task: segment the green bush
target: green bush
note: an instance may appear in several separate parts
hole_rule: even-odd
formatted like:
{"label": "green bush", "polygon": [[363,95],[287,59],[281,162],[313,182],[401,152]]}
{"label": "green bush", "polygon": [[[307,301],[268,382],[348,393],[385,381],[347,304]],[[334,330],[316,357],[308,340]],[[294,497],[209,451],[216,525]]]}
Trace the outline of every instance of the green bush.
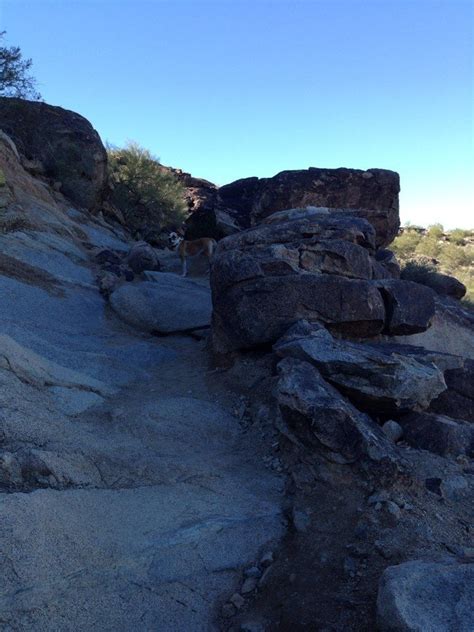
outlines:
{"label": "green bush", "polygon": [[439,255],[441,251],[442,246],[439,242],[438,239],[429,234],[416,245],[415,252],[416,255],[422,255],[427,257],[431,257],[436,259]]}
{"label": "green bush", "polygon": [[467,230],[459,229],[455,229],[449,233],[449,240],[455,244],[460,246],[464,245],[466,238],[471,237],[471,231]]}
{"label": "green bush", "polygon": [[109,180],[112,191],[111,197],[113,202],[122,213],[129,228],[136,234],[146,235],[159,232],[166,229],[179,227],[186,218],[187,207],[184,196],[185,190],[174,174],[162,166],[157,159],[147,150],[141,147],[136,143],[130,142],[123,148],[108,147]]}
{"label": "green bush", "polygon": [[460,267],[474,266],[472,248],[466,248],[453,244],[447,244],[442,250],[440,257],[440,263],[447,269],[454,271]]}
{"label": "green bush", "polygon": [[392,248],[396,255],[401,259],[405,259],[413,255],[417,246],[422,239],[422,235],[415,231],[416,230],[405,229],[395,240],[392,245]]}
{"label": "green bush", "polygon": [[437,223],[429,226],[427,232],[428,236],[434,239],[441,239],[444,235],[444,228],[442,224]]}

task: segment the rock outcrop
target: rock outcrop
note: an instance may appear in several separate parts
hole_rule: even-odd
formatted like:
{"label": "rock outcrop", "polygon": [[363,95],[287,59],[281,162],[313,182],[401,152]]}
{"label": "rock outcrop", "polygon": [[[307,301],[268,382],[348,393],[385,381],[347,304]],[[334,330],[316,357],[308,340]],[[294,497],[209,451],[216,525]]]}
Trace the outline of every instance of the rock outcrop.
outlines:
{"label": "rock outcrop", "polygon": [[[290,209],[310,207],[321,207],[329,209],[333,213],[340,212],[344,214],[349,210],[351,215],[366,219],[375,229],[377,246],[382,247],[388,245],[395,237],[399,229],[398,195],[400,187],[398,174],[387,170],[373,169],[365,171],[350,169],[328,169],[310,168],[306,170],[284,171],[270,178],[245,178],[221,187],[204,196],[202,202],[199,198],[194,208],[196,216],[190,218],[189,225],[194,234],[215,229],[219,212],[225,211],[241,229],[259,224],[272,214]],[[207,236],[221,237],[221,234],[207,232]]]}
{"label": "rock outcrop", "polygon": [[[432,400],[447,389],[442,372],[434,365],[430,357],[426,358],[422,355],[413,357],[402,353],[399,347],[388,344],[364,344],[334,339],[326,329],[320,328],[298,336],[292,329],[274,347],[280,357],[291,357],[308,362],[315,366],[326,380],[347,396],[358,408],[374,414],[393,414],[411,410],[415,408],[427,408]],[[297,325],[294,329],[301,329],[301,325]]]}
{"label": "rock outcrop", "polygon": [[337,392],[310,363],[292,358],[286,358],[278,364],[279,379],[277,390],[277,399],[281,414],[288,427],[308,449],[323,452],[325,457],[336,462],[351,462],[366,456],[378,461],[394,459],[395,455],[381,429],[370,418],[359,411]]}
{"label": "rock outcrop", "polygon": [[32,102],[14,98],[0,97],[0,128],[13,140],[26,168],[36,175],[41,175],[51,180],[76,206],[96,210],[101,204],[105,190],[107,157],[105,149],[97,133],[85,118],[74,112],[40,102]]}
{"label": "rock outcrop", "polygon": [[385,331],[391,333],[412,333],[427,330],[434,313],[434,303],[431,290],[397,279],[378,279],[375,256],[375,230],[368,221],[347,214],[311,211],[305,216],[280,215],[282,222],[266,223],[220,240],[213,263],[211,281],[213,296],[214,348],[220,353],[274,342],[298,319],[324,323],[332,332],[354,337],[372,337]]}

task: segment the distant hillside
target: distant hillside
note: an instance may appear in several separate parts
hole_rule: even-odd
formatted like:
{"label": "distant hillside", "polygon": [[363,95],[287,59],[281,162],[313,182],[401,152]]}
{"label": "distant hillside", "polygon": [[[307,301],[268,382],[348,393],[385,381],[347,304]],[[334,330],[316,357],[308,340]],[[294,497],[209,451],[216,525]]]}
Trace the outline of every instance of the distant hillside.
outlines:
{"label": "distant hillside", "polygon": [[451,231],[445,231],[442,225],[436,224],[425,229],[417,226],[407,225],[403,227],[391,247],[399,259],[402,266],[402,277],[421,282],[424,275],[432,271],[440,272],[454,276],[466,286],[467,290],[463,302],[474,308],[474,230],[455,229]]}

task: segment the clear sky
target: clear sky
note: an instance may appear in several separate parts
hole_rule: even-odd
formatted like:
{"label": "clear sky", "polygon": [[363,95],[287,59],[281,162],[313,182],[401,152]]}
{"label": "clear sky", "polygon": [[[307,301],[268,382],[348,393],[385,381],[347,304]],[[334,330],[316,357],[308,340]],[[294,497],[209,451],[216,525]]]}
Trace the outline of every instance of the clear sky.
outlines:
{"label": "clear sky", "polygon": [[45,101],[79,112],[90,120],[104,140],[119,145],[132,138],[151,150],[163,162],[220,184],[251,175],[270,176],[282,170],[318,167],[389,168],[401,174],[401,220],[425,225],[441,221],[446,227],[474,227],[473,192],[473,0],[0,0],[0,27],[7,32],[8,44],[17,44],[34,62],[33,70]]}

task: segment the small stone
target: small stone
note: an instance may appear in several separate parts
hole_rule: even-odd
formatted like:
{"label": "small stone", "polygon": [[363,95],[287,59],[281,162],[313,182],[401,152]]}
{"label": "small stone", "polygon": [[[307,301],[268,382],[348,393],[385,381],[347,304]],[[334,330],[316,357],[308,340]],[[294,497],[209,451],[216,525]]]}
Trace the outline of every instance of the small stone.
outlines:
{"label": "small stone", "polygon": [[391,501],[386,501],[385,506],[388,512],[398,521],[401,517],[401,512],[400,508],[396,503]]}
{"label": "small stone", "polygon": [[265,568],[271,565],[274,561],[274,557],[273,552],[269,551],[265,553],[264,553],[260,560],[260,567]]}
{"label": "small stone", "polygon": [[259,578],[262,574],[260,570],[257,566],[253,566],[244,570],[244,576],[247,577]]}
{"label": "small stone", "polygon": [[257,581],[254,577],[250,577],[246,579],[245,580],[241,588],[241,593],[243,594],[247,594],[252,592],[256,589],[257,585]]}
{"label": "small stone", "polygon": [[225,618],[229,618],[233,617],[236,613],[236,610],[232,604],[228,603],[222,607],[222,616]]}
{"label": "small stone", "polygon": [[242,608],[245,604],[245,600],[239,593],[235,593],[231,596],[230,601],[238,610]]}
{"label": "small stone", "polygon": [[373,493],[368,499],[368,504],[371,505],[388,501],[390,497],[388,492],[385,490],[381,490],[381,491]]}
{"label": "small stone", "polygon": [[307,513],[299,510],[293,510],[293,522],[295,529],[299,532],[306,532],[310,524],[310,518]]}
{"label": "small stone", "polygon": [[447,498],[453,500],[462,498],[466,492],[468,488],[468,484],[465,478],[461,476],[453,476],[449,478],[442,481],[440,486],[442,494]]}
{"label": "small stone", "polygon": [[383,424],[382,429],[385,434],[389,439],[395,443],[401,439],[403,435],[403,430],[401,426],[397,422],[393,420],[389,420]]}

